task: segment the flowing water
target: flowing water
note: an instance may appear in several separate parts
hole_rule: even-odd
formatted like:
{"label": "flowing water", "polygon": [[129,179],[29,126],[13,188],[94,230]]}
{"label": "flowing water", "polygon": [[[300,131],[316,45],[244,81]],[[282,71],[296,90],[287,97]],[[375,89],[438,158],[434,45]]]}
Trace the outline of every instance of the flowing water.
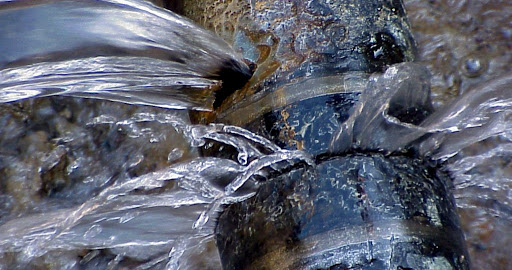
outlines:
{"label": "flowing water", "polygon": [[[261,180],[270,172],[300,162],[313,166],[309,156],[299,151],[285,151],[265,139],[235,126],[190,124],[187,112],[79,98],[51,97],[1,105],[0,122],[0,269],[186,269],[220,269],[220,264],[213,241],[214,218],[221,205],[244,199],[252,195]],[[334,151],[342,152],[350,147],[398,151],[405,147],[413,147],[439,164],[453,176],[456,198],[475,269],[507,269],[510,262],[506,252],[512,247],[508,231],[512,228],[512,181],[510,171],[511,134],[512,76],[510,72],[510,42],[511,24],[503,21],[512,15],[506,2],[484,6],[472,1],[412,1],[406,1],[419,44],[421,58],[429,70],[418,64],[401,64],[391,67],[383,74],[373,74],[362,89],[360,102],[332,145]],[[13,66],[2,69],[2,88],[8,88],[10,101],[40,94],[42,89],[57,89],[51,94],[60,94],[70,90],[80,92],[104,87],[106,82],[116,84],[116,97],[106,95],[101,98],[137,104],[162,105],[146,98],[143,102],[124,93],[139,82],[150,88],[160,88],[164,80],[152,78],[176,73],[163,68],[169,62],[162,59],[158,69],[150,70],[135,81],[130,74],[148,71],[147,67],[154,65],[157,58],[117,56],[120,58],[89,58],[81,64],[72,59],[64,59],[61,66],[48,62],[32,65]],[[427,103],[430,97],[429,83],[432,84],[435,113],[419,125],[405,123],[388,113],[396,106],[413,106]],[[214,141],[236,148],[239,153],[235,160],[199,157],[197,149]],[[467,41],[475,32],[483,35],[493,19],[502,23],[492,41],[481,48]],[[471,21],[461,25],[467,33],[448,23],[442,12],[454,12],[459,7],[459,14],[451,17]],[[140,18],[129,20],[134,25],[146,25],[147,14],[161,11],[139,9]],[[191,101],[188,97],[182,98],[176,88],[166,94],[168,101]],[[80,78],[98,68],[108,71],[91,77]],[[216,84],[203,74],[193,79]],[[127,76],[110,77],[112,68]],[[159,40],[162,46],[171,46],[172,40]],[[193,105],[181,103],[173,108],[198,106]],[[183,75],[186,67],[176,69]],[[170,81],[168,86],[173,88],[177,83]],[[468,18],[462,14],[477,14]],[[161,21],[151,27],[159,28]]]}
{"label": "flowing water", "polygon": [[[0,89],[0,101],[7,102],[26,98],[58,95],[108,99],[116,101],[178,109],[211,109],[213,91],[219,89],[221,77],[229,75],[236,81],[236,74],[248,73],[248,68],[223,40],[195,26],[190,22],[162,9],[158,9],[144,1],[53,1],[40,0],[27,3],[22,2],[0,1],[0,22],[3,26],[0,30],[2,52],[0,54]],[[27,21],[31,21],[33,25],[27,25]]]}

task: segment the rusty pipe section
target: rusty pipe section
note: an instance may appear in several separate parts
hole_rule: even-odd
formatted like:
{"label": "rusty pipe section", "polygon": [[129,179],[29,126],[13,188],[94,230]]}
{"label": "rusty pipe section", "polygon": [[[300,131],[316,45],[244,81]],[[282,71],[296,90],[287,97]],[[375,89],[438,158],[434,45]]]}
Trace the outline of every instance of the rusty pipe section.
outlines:
{"label": "rusty pipe section", "polygon": [[[355,149],[348,153],[330,154],[328,144],[341,124],[346,121],[366,84],[368,74],[385,70],[391,64],[413,61],[416,49],[401,0],[298,0],[276,1],[261,0],[243,1],[228,1],[185,2],[182,12],[229,41],[249,60],[255,63],[255,73],[247,85],[238,91],[217,96],[217,121],[240,125],[268,138],[283,148],[303,150],[316,157],[316,166],[290,169],[269,176],[254,197],[246,201],[230,205],[219,216],[216,231],[216,239],[224,269],[468,269],[469,261],[450,189],[451,180],[432,164],[411,152],[387,155],[368,149]],[[403,116],[400,120],[422,121],[431,111],[428,104],[423,108],[412,108],[418,113]],[[218,153],[214,147],[204,151],[208,154],[229,156],[229,153]]]}
{"label": "rusty pipe section", "polygon": [[[229,0],[225,1],[208,0],[204,1],[184,1],[181,12],[231,42],[234,48],[242,52],[243,56],[256,64],[255,74],[249,84],[235,94],[225,93],[217,96],[216,105],[225,104],[220,108],[218,117],[225,122],[240,124],[237,114],[242,111],[246,114],[259,114],[265,110],[255,111],[244,108],[270,94],[275,99],[281,97],[282,87],[291,83],[298,83],[307,79],[342,75],[348,72],[370,72],[381,71],[385,66],[395,63],[414,60],[415,46],[401,1],[394,0],[374,1],[362,1],[340,0],[333,1],[315,0],[301,1],[297,0],[285,1],[253,0]],[[308,89],[305,89],[303,95],[308,96]]]}

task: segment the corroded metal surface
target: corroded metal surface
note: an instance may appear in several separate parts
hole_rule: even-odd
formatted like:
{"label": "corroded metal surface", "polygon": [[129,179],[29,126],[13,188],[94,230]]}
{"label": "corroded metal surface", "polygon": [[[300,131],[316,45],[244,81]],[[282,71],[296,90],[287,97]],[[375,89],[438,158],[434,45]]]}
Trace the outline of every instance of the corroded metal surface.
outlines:
{"label": "corroded metal surface", "polygon": [[326,76],[343,74],[349,71],[373,72],[382,70],[387,65],[400,62],[414,60],[415,46],[401,1],[349,1],[345,0],[329,1],[280,1],[256,0],[254,1],[222,1],[223,4],[212,1],[184,3],[184,14],[214,31],[226,39],[231,40],[234,48],[240,50],[245,58],[257,64],[254,75],[249,84],[241,90],[227,98],[220,110],[219,118],[226,122],[241,108],[251,104],[283,86],[310,77],[316,78]]}
{"label": "corroded metal surface", "polygon": [[[203,10],[211,23],[205,25],[231,41],[247,58],[257,64],[253,78],[243,89],[228,97],[218,111],[218,121],[244,125],[251,130],[270,139],[281,147],[306,151],[316,157],[317,166],[313,168],[299,168],[269,176],[253,199],[228,206],[219,218],[216,237],[224,269],[469,269],[469,262],[453,201],[453,197],[449,191],[450,179],[438,172],[436,167],[419,160],[413,153],[390,157],[360,149],[364,154],[343,154],[330,158],[328,145],[336,131],[347,118],[363,87],[364,83],[347,84],[351,81],[364,81],[365,73],[378,72],[395,63],[414,60],[415,48],[401,1],[340,1],[251,1],[249,12],[226,13],[230,6],[213,10]],[[190,16],[201,14],[196,7],[192,12],[185,7],[184,13]],[[232,27],[222,27],[222,19],[237,23]]]}

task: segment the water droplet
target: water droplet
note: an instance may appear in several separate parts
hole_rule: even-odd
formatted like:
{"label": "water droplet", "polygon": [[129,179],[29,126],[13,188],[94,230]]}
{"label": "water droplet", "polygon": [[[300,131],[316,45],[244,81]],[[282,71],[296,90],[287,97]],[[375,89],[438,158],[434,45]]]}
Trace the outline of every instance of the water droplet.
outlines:
{"label": "water droplet", "polygon": [[178,148],[174,148],[168,155],[168,158],[167,158],[169,162],[173,162],[177,160],[183,156],[184,152],[183,150]]}
{"label": "water droplet", "polygon": [[463,75],[467,77],[472,78],[477,77],[481,75],[487,70],[488,64],[486,60],[475,55],[471,55],[464,57],[461,61],[460,65],[460,69]]}

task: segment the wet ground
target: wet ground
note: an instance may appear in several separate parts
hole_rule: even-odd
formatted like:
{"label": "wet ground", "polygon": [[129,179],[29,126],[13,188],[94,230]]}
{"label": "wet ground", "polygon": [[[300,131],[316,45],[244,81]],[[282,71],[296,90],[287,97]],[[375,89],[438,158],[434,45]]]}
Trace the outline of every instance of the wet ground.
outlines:
{"label": "wet ground", "polygon": [[[445,104],[459,95],[488,80],[512,71],[512,2],[507,0],[437,0],[433,1],[415,0],[404,0],[410,21],[419,49],[419,61],[425,63],[432,73],[432,88],[434,105]],[[512,247],[512,228],[511,157],[506,155],[497,157],[475,170],[491,172],[494,177],[481,179],[481,183],[457,183],[456,196],[470,254],[473,269],[511,269],[512,261],[509,254]],[[482,153],[500,143],[499,141],[489,140],[471,147],[464,154]]]}

